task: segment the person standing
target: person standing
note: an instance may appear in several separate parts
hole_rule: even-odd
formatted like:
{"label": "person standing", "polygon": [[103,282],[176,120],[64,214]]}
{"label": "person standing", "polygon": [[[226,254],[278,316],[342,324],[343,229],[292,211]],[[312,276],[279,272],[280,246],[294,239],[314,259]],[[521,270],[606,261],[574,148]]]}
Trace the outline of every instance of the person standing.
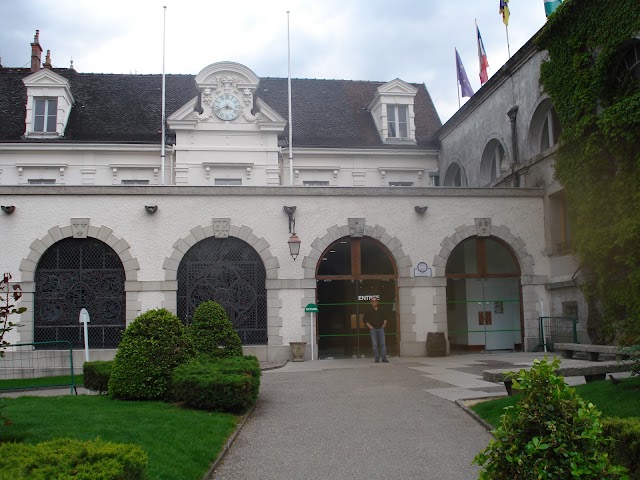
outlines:
{"label": "person standing", "polygon": [[365,313],[365,324],[370,330],[372,346],[375,359],[375,363],[379,363],[381,358],[383,363],[389,363],[386,355],[385,332],[385,328],[387,324],[387,316],[384,310],[380,307],[378,298],[375,296],[371,298],[371,307],[367,313]]}

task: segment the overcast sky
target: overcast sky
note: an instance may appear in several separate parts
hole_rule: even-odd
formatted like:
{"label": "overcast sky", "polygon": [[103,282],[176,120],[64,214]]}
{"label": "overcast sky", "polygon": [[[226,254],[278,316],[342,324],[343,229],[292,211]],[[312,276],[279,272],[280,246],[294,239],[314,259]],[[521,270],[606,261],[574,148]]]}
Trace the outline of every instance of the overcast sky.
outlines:
{"label": "overcast sky", "polygon": [[[228,60],[244,64],[261,77],[287,77],[287,9],[289,16],[292,77],[388,81],[399,78],[408,82],[426,84],[443,123],[458,109],[454,47],[458,49],[473,89],[480,88],[475,24],[477,20],[488,57],[490,77],[508,60],[506,31],[499,13],[499,0],[247,0],[235,2],[210,0],[0,0],[0,58],[4,67],[28,67],[35,29],[39,29],[43,58],[49,48],[54,67],[68,67],[71,59],[78,72],[119,73],[162,73],[163,6],[167,6],[165,73],[195,74],[211,63]],[[546,23],[543,0],[510,0],[509,42],[512,55]]]}

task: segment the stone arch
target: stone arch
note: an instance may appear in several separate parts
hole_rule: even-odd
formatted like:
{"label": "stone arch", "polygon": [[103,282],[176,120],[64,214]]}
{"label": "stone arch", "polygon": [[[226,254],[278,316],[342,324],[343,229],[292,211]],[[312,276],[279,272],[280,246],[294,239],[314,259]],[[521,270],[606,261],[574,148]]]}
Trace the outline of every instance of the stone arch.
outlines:
{"label": "stone arch", "polygon": [[[534,257],[527,251],[526,243],[521,237],[517,237],[511,233],[509,227],[503,226],[491,225],[489,235],[500,239],[511,248],[520,265],[520,280],[522,295],[522,309],[525,313],[524,324],[525,342],[528,333],[537,329],[538,296],[536,292],[534,269]],[[441,250],[433,259],[433,275],[445,280],[435,287],[434,300],[434,321],[437,332],[447,332],[446,277],[446,266],[450,255],[455,247],[464,240],[470,237],[478,235],[478,227],[474,225],[461,225],[455,229],[455,233],[441,241]]]}
{"label": "stone arch", "polygon": [[[283,326],[283,321],[281,313],[281,303],[278,298],[270,295],[270,290],[276,290],[280,287],[274,281],[278,279],[279,271],[279,260],[271,253],[269,242],[264,238],[260,238],[253,234],[253,230],[249,227],[244,225],[240,226],[230,225],[228,236],[237,238],[245,242],[257,252],[265,267],[266,279],[266,287],[268,299],[267,329],[276,331]],[[166,258],[163,265],[165,272],[165,281],[172,287],[165,290],[165,302],[163,306],[172,312],[177,313],[177,297],[178,293],[177,278],[178,269],[183,258],[190,248],[202,240],[216,236],[212,225],[199,225],[191,229],[188,234],[177,240],[174,244],[171,256]],[[281,334],[270,332],[268,336],[268,346],[283,345],[283,338]]]}
{"label": "stone arch", "polygon": [[[515,237],[507,226],[499,226],[491,225],[490,235],[502,240],[511,247],[519,262],[522,276],[529,275],[533,275],[534,258],[527,252],[526,243],[521,237]],[[454,248],[460,243],[467,238],[478,235],[478,229],[475,225],[462,225],[456,228],[456,233],[444,239],[441,243],[442,247],[438,255],[433,258],[434,277],[444,277],[447,263],[449,257]]]}
{"label": "stone arch", "polygon": [[478,186],[489,186],[507,170],[508,163],[508,154],[504,143],[500,137],[496,134],[489,137],[482,154],[478,179]]}
{"label": "stone arch", "polygon": [[527,157],[531,157],[542,153],[557,144],[561,129],[560,123],[550,98],[545,96],[541,96],[532,109],[528,123],[526,147],[528,150]]}
{"label": "stone arch", "polygon": [[[304,257],[302,264],[305,279],[315,279],[317,263],[324,251],[335,241],[341,238],[350,236],[350,230],[348,225],[339,226],[335,225],[328,229],[326,234],[321,237],[317,237],[311,244],[311,250],[309,254]],[[405,254],[402,248],[402,243],[397,237],[393,237],[386,233],[385,229],[379,225],[372,226],[365,225],[364,232],[364,236],[370,237],[377,240],[389,250],[396,264],[398,274],[398,278],[411,276],[411,261],[410,256]],[[315,292],[315,284],[313,289]]]}
{"label": "stone arch", "polygon": [[[182,259],[189,249],[200,241],[210,237],[215,237],[213,225],[199,225],[191,229],[190,233],[176,241],[173,246],[173,250],[171,256],[165,259],[163,266],[166,281],[176,281],[178,268]],[[263,238],[258,238],[253,232],[251,228],[244,225],[240,227],[232,225],[230,225],[228,236],[237,238],[249,244],[259,255],[265,266],[267,280],[278,279],[279,260],[270,251],[270,246],[267,240]]]}
{"label": "stone arch", "polygon": [[[49,229],[46,235],[32,242],[28,256],[21,261],[19,269],[21,274],[21,284],[23,289],[22,304],[27,307],[27,311],[21,315],[21,326],[18,330],[22,342],[33,342],[33,328],[34,318],[35,274],[39,260],[49,247],[61,240],[74,237],[72,224],[62,227],[58,225]],[[116,236],[111,229],[103,225],[99,227],[88,224],[86,237],[100,240],[113,249],[118,256],[123,266],[125,275],[126,315],[125,319],[127,324],[137,316],[140,311],[137,292],[127,288],[127,282],[137,282],[137,275],[140,267],[137,259],[131,254],[130,247],[127,241]]]}
{"label": "stone arch", "polygon": [[464,168],[459,162],[453,161],[448,166],[444,177],[443,186],[450,186],[467,187],[467,176]]}
{"label": "stone arch", "polygon": [[[316,270],[317,264],[323,253],[331,244],[341,238],[351,236],[349,225],[335,225],[327,229],[327,233],[320,237],[316,237],[311,244],[311,252],[303,258],[302,266],[304,273],[302,306],[316,302]],[[389,251],[396,265],[398,282],[413,275],[411,258],[403,250],[402,243],[398,238],[387,233],[384,227],[379,225],[371,226],[365,224],[363,235],[376,240]],[[412,302],[416,300],[411,296],[403,297],[403,306],[400,310],[399,323],[399,329],[401,333],[400,352],[402,356],[406,344],[410,344],[416,341],[416,334],[414,330],[416,316]],[[309,314],[302,314],[300,320],[305,332],[303,340],[309,342],[311,329]]]}

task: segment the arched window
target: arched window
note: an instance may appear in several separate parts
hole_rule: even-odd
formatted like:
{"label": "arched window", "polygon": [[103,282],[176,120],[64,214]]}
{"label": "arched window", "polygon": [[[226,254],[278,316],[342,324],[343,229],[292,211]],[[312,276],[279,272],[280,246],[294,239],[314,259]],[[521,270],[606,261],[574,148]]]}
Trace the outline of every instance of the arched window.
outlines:
{"label": "arched window", "polygon": [[503,166],[505,155],[505,151],[501,143],[497,139],[492,139],[486,146],[482,156],[480,171],[480,175],[479,186],[488,186],[500,176]]}
{"label": "arched window", "polygon": [[561,126],[556,113],[550,100],[546,99],[540,103],[533,115],[529,129],[529,143],[532,156],[544,152],[558,143],[561,132]]}
{"label": "arched window", "polygon": [[454,162],[449,166],[445,175],[444,186],[466,186],[467,182],[463,171],[459,164]]}
{"label": "arched window", "polygon": [[[83,325],[79,321],[79,314],[82,308],[86,308],[91,319],[88,325],[89,346],[93,348],[114,348],[118,345],[125,327],[125,275],[122,263],[115,251],[101,241],[89,238],[85,239],[66,238],[49,247],[39,261],[35,275],[34,342],[70,341],[74,347],[84,347]],[[61,348],[53,344],[50,348]]]}
{"label": "arched window", "polygon": [[189,323],[197,307],[205,301],[214,300],[224,308],[235,329],[245,345],[254,345],[267,344],[267,322],[266,273],[264,265],[258,253],[247,243],[235,237],[223,238],[210,237],[199,242],[189,249],[180,263],[177,274],[178,287],[177,314],[184,322]]}

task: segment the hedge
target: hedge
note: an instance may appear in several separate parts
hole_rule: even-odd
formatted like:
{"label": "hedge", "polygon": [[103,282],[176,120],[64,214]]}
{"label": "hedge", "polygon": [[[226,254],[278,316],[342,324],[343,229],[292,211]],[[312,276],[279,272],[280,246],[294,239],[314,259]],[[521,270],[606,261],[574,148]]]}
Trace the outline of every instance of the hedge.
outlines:
{"label": "hedge", "polygon": [[193,361],[175,368],[173,376],[173,391],[175,400],[183,402],[187,407],[212,411],[223,411],[233,413],[244,413],[255,403],[258,397],[261,373],[259,362],[255,356],[249,356],[215,359],[205,356],[200,356]]}
{"label": "hedge", "polygon": [[635,480],[640,480],[640,418],[636,417],[626,418],[620,418],[610,417],[602,420],[604,434],[613,438],[615,443],[608,450],[611,456],[612,462],[625,466],[630,472],[630,479]]}
{"label": "hedge", "polygon": [[61,438],[37,444],[13,443],[0,443],[0,479],[5,480],[134,480],[145,479],[148,460],[145,452],[140,446],[131,444],[120,444],[105,442],[98,439],[90,441],[83,441],[65,438]]}
{"label": "hedge", "polygon": [[95,391],[101,394],[108,393],[108,385],[113,365],[113,361],[94,361],[92,362],[85,362],[83,365],[83,369],[84,387],[89,390]]}

